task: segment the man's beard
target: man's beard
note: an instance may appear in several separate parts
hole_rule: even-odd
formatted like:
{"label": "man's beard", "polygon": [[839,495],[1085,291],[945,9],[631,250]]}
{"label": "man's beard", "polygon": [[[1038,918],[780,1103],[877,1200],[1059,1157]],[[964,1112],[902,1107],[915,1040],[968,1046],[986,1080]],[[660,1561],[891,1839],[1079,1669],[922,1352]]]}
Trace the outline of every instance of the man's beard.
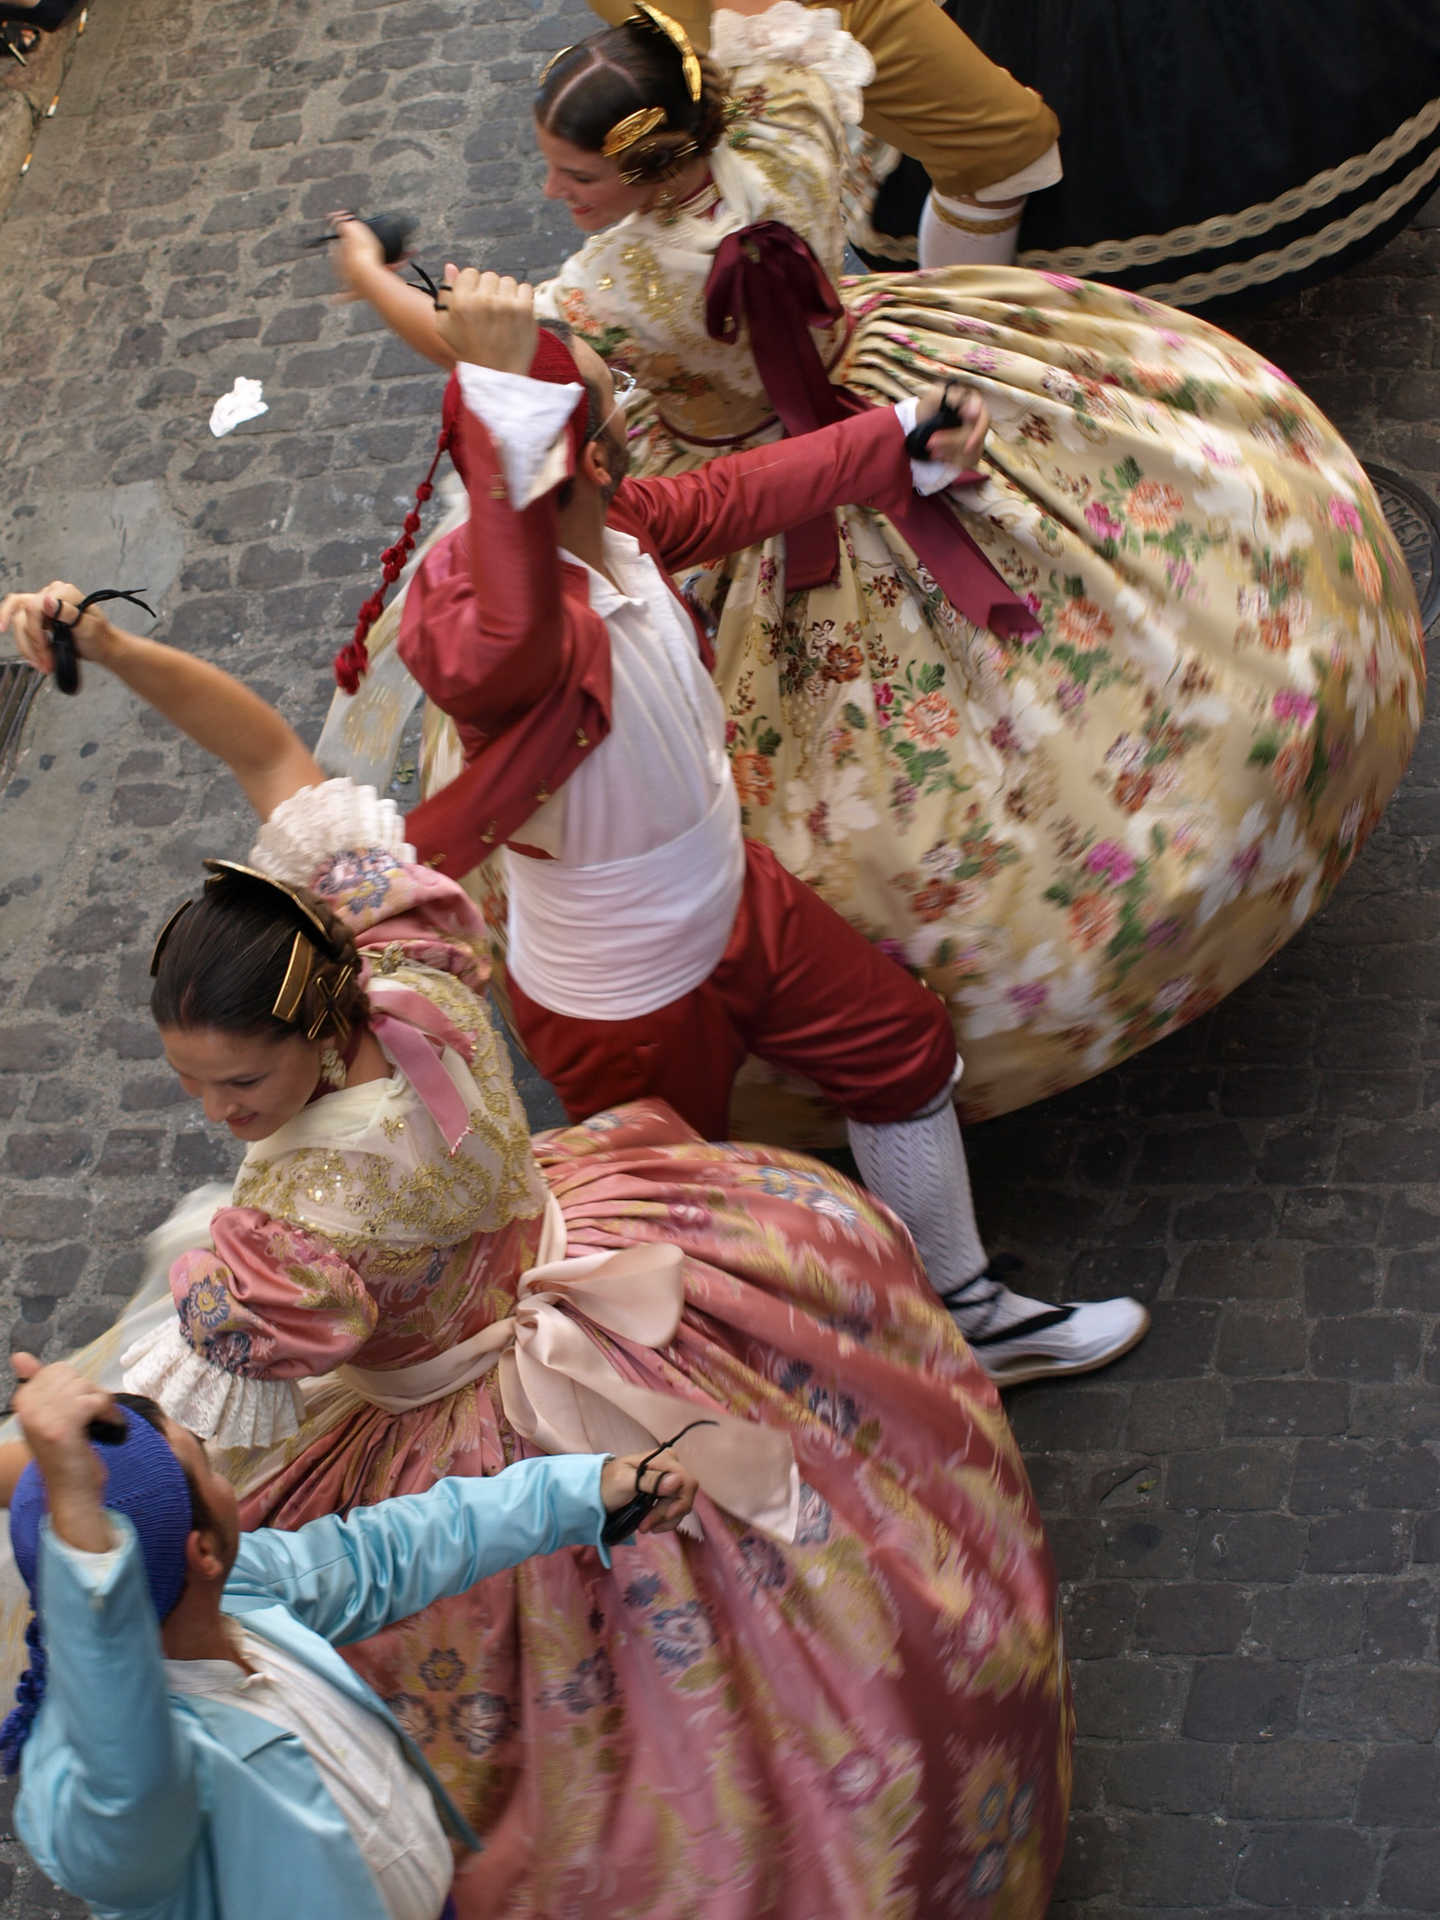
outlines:
{"label": "man's beard", "polygon": [[603,502],[607,507],[618,488],[628,474],[630,466],[628,439],[623,429],[618,432],[608,427],[600,436],[600,442],[606,451],[609,477],[602,491]]}

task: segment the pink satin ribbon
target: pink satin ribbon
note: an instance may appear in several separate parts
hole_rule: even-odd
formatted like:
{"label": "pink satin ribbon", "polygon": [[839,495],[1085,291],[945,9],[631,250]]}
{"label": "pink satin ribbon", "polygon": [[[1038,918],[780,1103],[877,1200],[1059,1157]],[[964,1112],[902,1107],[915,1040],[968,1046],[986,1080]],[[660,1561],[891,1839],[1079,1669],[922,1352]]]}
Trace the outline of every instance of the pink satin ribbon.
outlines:
{"label": "pink satin ribbon", "polygon": [[368,977],[368,968],[363,980],[371,1007],[370,1028],[392,1059],[398,1065],[444,1137],[452,1156],[471,1129],[468,1106],[443,1066],[443,1049],[452,1048],[469,1065],[475,1051],[473,1041],[420,992]]}
{"label": "pink satin ribbon", "polygon": [[788,1434],[734,1417],[717,1408],[628,1381],[586,1330],[586,1323],[639,1346],[661,1350],[674,1339],[684,1308],[683,1258],[675,1245],[651,1245],[551,1261],[528,1270],[520,1280],[514,1313],[446,1352],[416,1366],[373,1372],[346,1366],[340,1376],[365,1398],[389,1411],[406,1412],[447,1394],[495,1369],[505,1415],[517,1432],[546,1452],[628,1454],[647,1451],[696,1418],[714,1419],[716,1426],[698,1428],[682,1442],[685,1465],[714,1504],[787,1543],[796,1539],[799,1511],[799,1476]]}

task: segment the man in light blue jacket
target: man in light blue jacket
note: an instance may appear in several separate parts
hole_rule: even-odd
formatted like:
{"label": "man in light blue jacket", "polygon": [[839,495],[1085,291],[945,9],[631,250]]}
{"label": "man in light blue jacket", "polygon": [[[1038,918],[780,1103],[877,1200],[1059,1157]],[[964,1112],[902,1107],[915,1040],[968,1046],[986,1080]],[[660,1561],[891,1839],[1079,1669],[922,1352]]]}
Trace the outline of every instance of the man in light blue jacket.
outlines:
{"label": "man in light blue jacket", "polygon": [[[144,1401],[116,1399],[69,1368],[15,1355],[16,1409],[32,1458],[11,1499],[11,1540],[38,1610],[29,1633],[32,1661],[0,1740],[7,1767],[23,1749],[16,1817],[21,1838],[41,1868],[107,1920],[437,1920],[448,1912],[454,1848],[477,1844],[413,1742],[335,1651],[535,1553],[600,1542],[604,1519],[635,1496],[640,1460],[581,1455],[525,1461],[490,1479],[443,1479],[433,1489],[288,1531],[239,1532],[234,1490],[209,1464],[202,1442]],[[693,1503],[695,1484],[668,1452],[647,1471],[643,1491],[661,1496],[644,1528],[673,1527]]]}

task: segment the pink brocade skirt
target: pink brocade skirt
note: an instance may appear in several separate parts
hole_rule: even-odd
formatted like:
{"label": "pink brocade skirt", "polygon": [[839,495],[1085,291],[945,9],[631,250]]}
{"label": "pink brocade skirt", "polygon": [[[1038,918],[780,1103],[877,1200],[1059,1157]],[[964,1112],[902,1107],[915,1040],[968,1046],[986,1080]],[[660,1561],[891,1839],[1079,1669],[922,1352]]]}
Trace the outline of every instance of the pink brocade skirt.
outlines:
{"label": "pink brocade skirt", "polygon": [[[668,1239],[685,1252],[687,1309],[673,1344],[659,1353],[598,1336],[628,1377],[790,1431],[803,1483],[799,1537],[786,1546],[699,1501],[704,1540],[662,1535],[620,1546],[608,1572],[593,1549],[566,1549],[485,1581],[346,1653],[421,1744],[485,1844],[460,1866],[454,1893],[462,1920],[521,1915],[552,1920],[938,1920],[1042,1920],[1060,1858],[1068,1806],[1072,1728],[1053,1567],[1023,1468],[995,1392],[932,1297],[903,1230],[841,1176],[801,1156],[702,1142],[657,1103],[637,1103],[535,1141],[575,1254]],[[248,1492],[243,1523],[295,1526],[314,1515],[425,1487],[444,1472],[492,1473],[525,1452],[484,1380],[407,1416],[368,1411],[320,1436]]]}

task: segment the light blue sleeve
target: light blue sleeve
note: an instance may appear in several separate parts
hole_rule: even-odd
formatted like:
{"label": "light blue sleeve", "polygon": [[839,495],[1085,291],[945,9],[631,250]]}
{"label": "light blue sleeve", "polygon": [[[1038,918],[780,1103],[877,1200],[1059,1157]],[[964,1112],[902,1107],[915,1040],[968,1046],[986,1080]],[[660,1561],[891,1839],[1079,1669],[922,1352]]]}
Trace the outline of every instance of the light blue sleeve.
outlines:
{"label": "light blue sleeve", "polygon": [[190,1748],[177,1727],[168,1697],[159,1634],[134,1530],[127,1518],[110,1515],[121,1541],[115,1553],[85,1555],[56,1540],[47,1521],[42,1528],[38,1572],[47,1661],[45,1700],[22,1757],[16,1818],[19,1835],[38,1864],[66,1890],[94,1905],[144,1908],[179,1889],[200,1834],[202,1816]]}
{"label": "light blue sleeve", "polygon": [[528,1557],[582,1544],[598,1547],[607,1566],[610,1559],[599,1538],[605,1515],[599,1489],[603,1455],[564,1455],[523,1461],[490,1478],[449,1477],[422,1494],[395,1497],[340,1517],[320,1518],[292,1532],[264,1528],[244,1536],[226,1591],[226,1610],[243,1611],[247,1601],[285,1604],[308,1627],[336,1646],[360,1640]]}

